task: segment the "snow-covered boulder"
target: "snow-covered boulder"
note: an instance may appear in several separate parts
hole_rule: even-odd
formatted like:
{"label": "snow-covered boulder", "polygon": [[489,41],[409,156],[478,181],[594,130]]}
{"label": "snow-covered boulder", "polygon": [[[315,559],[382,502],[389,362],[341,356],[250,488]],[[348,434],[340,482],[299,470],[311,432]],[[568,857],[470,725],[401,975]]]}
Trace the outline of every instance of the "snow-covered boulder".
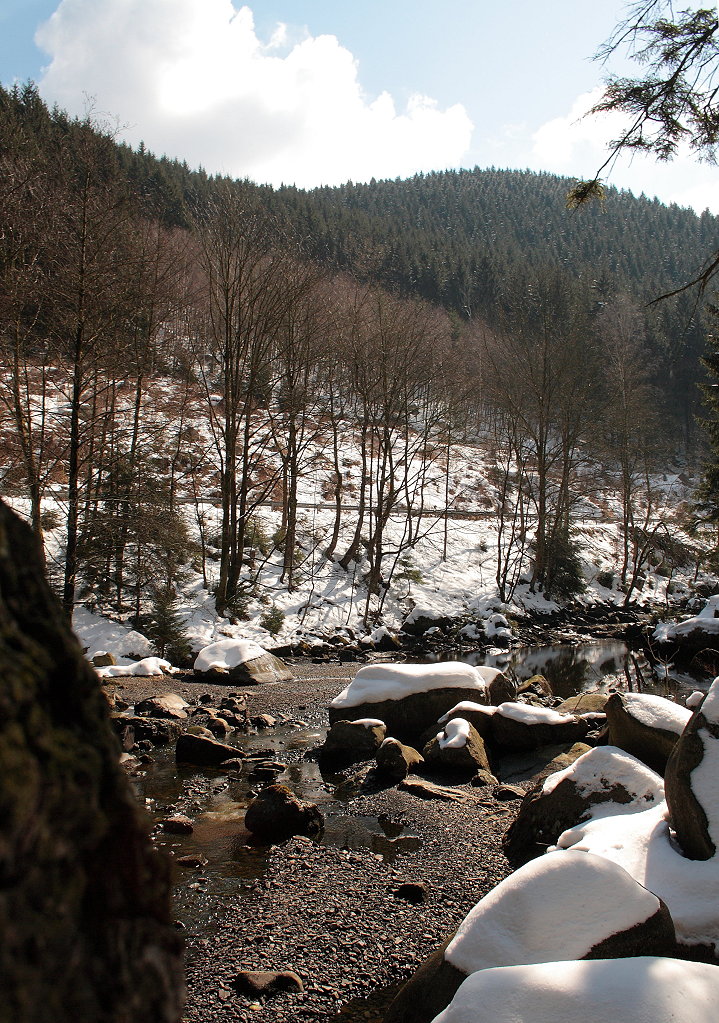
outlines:
{"label": "snow-covered boulder", "polygon": [[461,717],[452,717],[443,728],[424,748],[423,755],[427,762],[448,770],[475,773],[480,770],[491,771],[489,762],[483,739],[469,721]]}
{"label": "snow-covered boulder", "polygon": [[512,634],[507,618],[502,613],[493,613],[485,622],[484,629],[487,639],[496,646],[507,647],[511,644]]}
{"label": "snow-covered boulder", "polygon": [[609,743],[626,751],[641,760],[654,770],[662,774],[676,741],[691,717],[689,709],[662,697],[643,693],[613,693],[604,705],[609,732]]}
{"label": "snow-covered boulder", "polygon": [[549,708],[535,706],[522,703],[506,702],[499,705],[496,712],[491,719],[491,734],[492,740],[500,750],[505,749],[516,750],[536,748],[540,746],[581,741],[591,729],[587,721],[573,715],[561,714]]}
{"label": "snow-covered boulder", "polygon": [[525,865],[490,891],[465,917],[454,936],[425,962],[392,1003],[384,1023],[427,1023],[449,1004],[464,979],[478,971],[536,963],[626,957],[641,954],[668,955],[675,949],[674,928],[668,911],[658,898],[643,888],[622,869],[599,857],[576,853],[573,858],[547,855]]}
{"label": "snow-covered boulder", "polygon": [[668,761],[665,776],[666,798],[671,821],[678,841],[685,855],[693,859],[706,860],[715,855],[719,846],[719,677],[713,683],[709,691],[680,736]]}
{"label": "snow-covered boulder", "polygon": [[461,701],[439,718],[437,724],[443,726],[453,718],[463,718],[469,722],[483,739],[487,738],[491,732],[491,717],[496,711],[496,707],[483,705],[474,701]]}
{"label": "snow-covered boulder", "polygon": [[434,1023],[478,1023],[485,1020],[496,1023],[576,1023],[576,1019],[591,1019],[593,1023],[615,1023],[619,1020],[630,1020],[634,1023],[675,1023],[680,1020],[695,1023],[714,1023],[719,992],[719,968],[710,964],[647,956],[627,959],[560,962],[498,968],[474,973],[462,984],[451,1004],[435,1018]]}
{"label": "snow-covered boulder", "polygon": [[245,685],[288,680],[292,678],[292,673],[282,661],[253,641],[238,639],[225,639],[208,645],[199,652],[194,664],[194,671],[213,681],[240,683]]}
{"label": "snow-covered boulder", "polygon": [[318,752],[321,759],[345,765],[373,757],[386,737],[386,726],[381,720],[374,718],[367,718],[354,721],[340,720],[333,723],[327,734],[325,742]]}
{"label": "snow-covered boulder", "polygon": [[481,700],[489,683],[502,673],[497,669],[484,666],[475,667],[459,662],[443,662],[436,664],[388,664],[367,666],[360,669],[354,679],[331,703],[329,709],[330,723],[343,719],[353,720],[366,717],[378,718],[386,723],[388,733],[402,740],[411,742],[416,739],[460,700]]}
{"label": "snow-covered boulder", "polygon": [[503,845],[505,855],[514,866],[543,853],[566,830],[596,815],[615,815],[638,812],[663,801],[664,789],[661,777],[636,758],[615,747],[595,747],[576,759],[573,764],[541,781],[526,794],[516,818],[504,836]]}

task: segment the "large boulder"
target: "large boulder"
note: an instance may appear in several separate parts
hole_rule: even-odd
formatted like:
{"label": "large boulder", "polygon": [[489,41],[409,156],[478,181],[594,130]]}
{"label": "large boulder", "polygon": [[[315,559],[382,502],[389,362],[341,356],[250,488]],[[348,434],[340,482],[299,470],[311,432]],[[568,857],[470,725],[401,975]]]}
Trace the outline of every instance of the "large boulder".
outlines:
{"label": "large boulder", "polygon": [[354,721],[338,720],[331,725],[324,744],[319,750],[320,760],[346,765],[374,757],[386,737],[386,726],[381,720],[374,718],[366,718]]}
{"label": "large boulder", "polygon": [[482,770],[492,773],[483,740],[474,727],[465,718],[457,717],[448,721],[444,727],[425,747],[423,751],[424,760],[429,764],[452,771],[475,773]]}
{"label": "large boulder", "polygon": [[590,729],[590,723],[573,715],[560,714],[550,708],[531,706],[524,703],[507,702],[500,705],[491,719],[491,738],[499,750],[515,750],[530,749],[542,746],[580,741],[585,738]]}
{"label": "large boulder", "polygon": [[168,860],[150,844],[148,823],[118,762],[119,747],[95,670],[87,662],[43,576],[40,553],[30,529],[0,502],[0,833],[0,975],[2,979],[2,1020],[30,1023],[91,1021],[100,1023],[140,1020],[150,1023],[175,1023],[181,1017],[184,989],[181,939],[173,924]]}
{"label": "large boulder", "polygon": [[249,803],[245,817],[245,827],[259,840],[268,844],[283,841],[295,835],[314,837],[321,835],[324,825],[324,819],[319,809],[315,804],[299,800],[285,785],[273,784],[262,790],[259,795]]}
{"label": "large boulder", "polygon": [[667,955],[675,949],[674,927],[666,906],[620,867],[600,857],[576,852],[570,860],[566,854],[544,856],[525,865],[490,891],[465,917],[454,936],[424,962],[391,1005],[383,1023],[428,1023],[449,1004],[465,978],[478,971],[524,964],[589,959],[618,958],[642,954]]}
{"label": "large boulder", "polygon": [[289,680],[293,677],[291,671],[280,659],[252,641],[237,639],[226,639],[208,645],[200,651],[194,663],[194,671],[214,682],[239,683],[247,685]]}
{"label": "large boulder", "polygon": [[613,693],[605,705],[609,743],[624,750],[641,760],[658,773],[663,773],[668,759],[681,733],[691,717],[691,711],[663,697],[641,693]]}
{"label": "large boulder", "polygon": [[639,760],[614,747],[597,747],[579,757],[573,764],[541,781],[526,794],[516,818],[503,838],[503,849],[510,863],[516,866],[544,853],[548,846],[554,845],[563,832],[590,817],[594,807],[600,806],[613,814],[636,812],[661,802],[664,795],[662,779]]}
{"label": "large boulder", "polygon": [[717,793],[719,782],[719,679],[715,679],[702,703],[698,706],[671,753],[665,772],[665,788],[670,817],[678,841],[685,855],[691,859],[706,860],[714,856],[719,845],[719,800]]}
{"label": "large boulder", "polygon": [[181,722],[167,718],[158,719],[136,715],[113,714],[110,723],[123,744],[131,731],[133,742],[148,741],[157,746],[167,745],[180,735],[183,727]]}
{"label": "large boulder", "polygon": [[377,718],[385,722],[389,734],[409,743],[415,741],[445,713],[462,700],[485,700],[486,686],[500,674],[499,670],[483,666],[475,668],[460,662],[445,662],[436,664],[388,664],[367,666],[359,670],[354,680],[332,702],[329,708],[330,723],[342,719]]}

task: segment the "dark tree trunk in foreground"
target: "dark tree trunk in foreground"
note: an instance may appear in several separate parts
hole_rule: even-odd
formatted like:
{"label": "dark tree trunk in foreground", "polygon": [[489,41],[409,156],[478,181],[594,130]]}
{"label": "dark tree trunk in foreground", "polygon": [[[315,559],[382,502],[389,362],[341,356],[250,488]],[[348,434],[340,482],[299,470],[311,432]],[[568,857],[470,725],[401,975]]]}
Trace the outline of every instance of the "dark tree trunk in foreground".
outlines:
{"label": "dark tree trunk in foreground", "polygon": [[108,710],[97,679],[67,626],[61,608],[44,581],[36,541],[29,528],[0,502],[0,858],[0,1021],[30,1023],[135,1023],[178,1023],[183,1003],[182,948],[170,916],[168,863],[149,843],[148,830],[118,761],[119,749],[110,727]]}

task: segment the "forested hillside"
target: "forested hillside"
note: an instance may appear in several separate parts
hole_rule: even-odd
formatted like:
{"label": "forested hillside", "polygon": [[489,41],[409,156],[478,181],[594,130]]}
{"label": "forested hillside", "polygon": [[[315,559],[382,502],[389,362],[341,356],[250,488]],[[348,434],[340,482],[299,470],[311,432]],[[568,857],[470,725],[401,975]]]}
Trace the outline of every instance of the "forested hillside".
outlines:
{"label": "forested hillside", "polygon": [[[648,308],[649,297],[683,283],[712,244],[717,219],[610,192],[603,207],[570,214],[564,200],[568,182],[547,175],[479,170],[305,192],[233,182],[118,144],[110,130],[48,110],[30,86],[0,93],[0,427],[4,452],[2,489],[24,499],[37,536],[54,533],[52,569],[69,615],[78,597],[139,618],[149,610],[168,621],[172,602],[192,571],[213,591],[217,612],[238,617],[260,593],[258,577],[270,559],[278,564],[277,585],[293,592],[310,565],[335,564],[363,589],[365,623],[380,614],[393,578],[407,578],[430,511],[446,515],[466,497],[452,463],[459,445],[474,445],[479,473],[472,483],[474,506],[496,515],[494,578],[502,600],[510,597],[521,577],[545,591],[568,596],[583,586],[574,528],[588,496],[616,508],[618,582],[631,595],[662,526],[655,480],[673,455],[694,455],[693,425],[704,333],[690,293]],[[326,528],[308,531],[298,512],[301,495],[326,504]],[[256,514],[270,500],[280,516],[272,535],[264,535]]]}

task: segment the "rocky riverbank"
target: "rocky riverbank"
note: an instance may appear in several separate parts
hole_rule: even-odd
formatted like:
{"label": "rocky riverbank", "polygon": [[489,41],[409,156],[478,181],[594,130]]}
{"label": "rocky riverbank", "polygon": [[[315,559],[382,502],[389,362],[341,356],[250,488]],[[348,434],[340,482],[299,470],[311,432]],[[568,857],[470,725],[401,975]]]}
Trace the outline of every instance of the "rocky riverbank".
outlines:
{"label": "rocky riverbank", "polygon": [[[209,890],[201,868],[178,867],[178,917],[192,901],[195,910],[185,926],[189,999],[185,1014],[186,1023],[232,1020],[283,1021],[304,1019],[380,1020],[398,985],[453,931],[472,906],[510,872],[500,841],[516,812],[519,800],[499,801],[486,790],[463,785],[455,789],[462,802],[422,798],[393,786],[361,796],[342,809],[350,827],[358,818],[379,819],[416,837],[418,842],[391,861],[368,849],[344,849],[297,838],[269,849],[256,875],[224,884],[221,894]],[[260,685],[247,690],[249,715],[267,713],[278,719],[321,729],[327,724],[327,705],[354,673],[352,666],[304,663],[293,666],[294,678],[288,682]],[[129,704],[169,688],[193,703],[200,694],[226,695],[227,687],[198,682],[190,675],[171,679],[121,678],[107,688]],[[254,996],[238,977],[251,971],[290,972],[289,989],[270,996]],[[289,749],[281,755],[288,763],[304,754]],[[237,824],[238,840],[242,841],[242,827]]]}

